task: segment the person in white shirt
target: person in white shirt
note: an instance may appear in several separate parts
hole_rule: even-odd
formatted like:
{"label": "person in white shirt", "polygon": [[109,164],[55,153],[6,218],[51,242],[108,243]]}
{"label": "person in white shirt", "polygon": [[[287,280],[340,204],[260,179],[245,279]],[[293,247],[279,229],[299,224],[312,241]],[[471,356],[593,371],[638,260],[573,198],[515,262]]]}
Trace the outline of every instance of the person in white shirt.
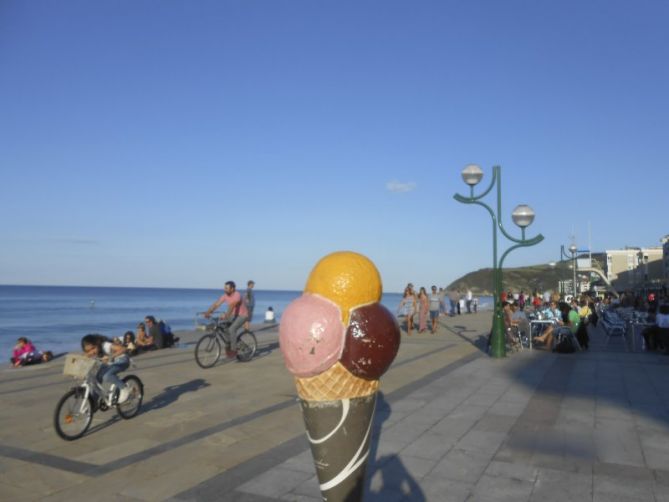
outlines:
{"label": "person in white shirt", "polygon": [[470,314],[472,305],[473,295],[471,289],[468,288],[466,292],[466,298],[465,296],[466,301],[466,305],[467,313]]}
{"label": "person in white shirt", "polygon": [[658,349],[663,350],[665,354],[669,354],[669,304],[666,303],[659,306],[657,316],[656,314],[657,336],[657,345]]}

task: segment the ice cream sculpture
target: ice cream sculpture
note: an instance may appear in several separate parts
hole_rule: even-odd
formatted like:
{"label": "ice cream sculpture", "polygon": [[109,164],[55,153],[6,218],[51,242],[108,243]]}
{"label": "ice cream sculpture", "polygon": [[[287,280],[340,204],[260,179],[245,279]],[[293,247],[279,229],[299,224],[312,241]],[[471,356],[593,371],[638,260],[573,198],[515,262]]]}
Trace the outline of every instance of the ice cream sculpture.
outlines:
{"label": "ice cream sculpture", "polygon": [[378,270],[368,258],[357,253],[345,251],[330,254],[321,259],[310,273],[303,295],[290,304],[281,317],[280,332],[280,346],[288,369],[294,376],[322,495],[326,501],[354,501],[362,499],[379,379],[395,358],[400,345],[400,332],[395,316],[380,304],[382,285]]}

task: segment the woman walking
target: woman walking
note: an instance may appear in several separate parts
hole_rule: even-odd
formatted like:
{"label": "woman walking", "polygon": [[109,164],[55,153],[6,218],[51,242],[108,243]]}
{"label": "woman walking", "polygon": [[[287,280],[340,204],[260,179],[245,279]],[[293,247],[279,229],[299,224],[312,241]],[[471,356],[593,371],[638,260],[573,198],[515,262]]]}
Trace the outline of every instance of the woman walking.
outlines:
{"label": "woman walking", "polygon": [[415,297],[411,288],[407,287],[404,292],[403,297],[398,307],[398,316],[402,316],[406,317],[407,321],[407,332],[410,337],[413,329],[413,317],[416,307],[416,302]]}
{"label": "woman walking", "polygon": [[418,302],[420,308],[419,317],[419,333],[426,331],[427,327],[428,306],[429,304],[428,296],[425,288],[421,287],[419,291]]}

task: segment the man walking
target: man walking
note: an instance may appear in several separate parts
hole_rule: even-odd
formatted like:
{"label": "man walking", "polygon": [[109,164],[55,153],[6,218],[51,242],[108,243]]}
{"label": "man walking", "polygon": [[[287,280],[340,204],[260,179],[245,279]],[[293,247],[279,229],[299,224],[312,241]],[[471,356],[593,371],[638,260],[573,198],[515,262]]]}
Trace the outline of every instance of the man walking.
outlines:
{"label": "man walking", "polygon": [[217,309],[224,303],[228,303],[228,309],[223,318],[232,322],[228,329],[230,334],[230,347],[226,346],[226,356],[229,358],[234,358],[238,355],[236,348],[238,332],[248,318],[248,311],[242,300],[240,293],[236,291],[236,284],[232,281],[226,281],[224,288],[224,294],[216,301],[211,306],[204,315],[205,318],[209,318],[213,312]]}
{"label": "man walking", "polygon": [[244,298],[244,302],[247,308],[248,314],[246,322],[244,324],[244,329],[248,331],[251,322],[255,305],[255,296],[253,290],[255,284],[253,280],[249,280],[247,283],[247,289]]}
{"label": "man walking", "polygon": [[454,316],[456,315],[456,310],[458,306],[459,300],[459,294],[457,290],[453,289],[452,289],[448,292],[448,296],[450,305],[449,316],[453,317]]}

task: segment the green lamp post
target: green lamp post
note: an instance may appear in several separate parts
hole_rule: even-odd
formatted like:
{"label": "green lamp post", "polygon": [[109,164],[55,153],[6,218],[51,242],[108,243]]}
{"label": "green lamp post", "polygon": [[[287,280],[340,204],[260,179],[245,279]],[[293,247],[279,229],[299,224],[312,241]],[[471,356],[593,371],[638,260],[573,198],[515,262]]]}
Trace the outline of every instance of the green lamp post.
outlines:
{"label": "green lamp post", "polygon": [[564,245],[561,246],[561,256],[562,260],[572,260],[573,279],[572,286],[572,297],[575,298],[577,297],[579,288],[577,288],[577,252],[578,250],[575,244],[572,244],[568,249],[570,253],[570,257],[566,254],[564,249]]}
{"label": "green lamp post", "polygon": [[[525,229],[533,222],[535,215],[534,211],[527,205],[518,205],[512,213],[512,218],[515,224],[521,228],[521,238],[519,239],[513,237],[506,231],[500,218],[501,212],[501,166],[493,166],[493,177],[490,185],[484,192],[477,196],[474,195],[474,187],[483,179],[483,171],[478,165],[470,164],[465,167],[462,172],[463,181],[470,187],[470,196],[466,197],[459,194],[453,195],[456,201],[466,204],[475,204],[484,207],[489,213],[492,219],[493,241],[493,283],[494,305],[491,344],[491,355],[498,358],[505,357],[506,353],[505,340],[505,328],[501,300],[503,285],[502,269],[505,258],[512,251],[521,247],[535,246],[545,238],[540,234],[530,239],[525,239]],[[506,250],[498,261],[497,246],[497,232],[498,228],[504,236],[515,244]],[[497,184],[497,212],[481,201]]]}

